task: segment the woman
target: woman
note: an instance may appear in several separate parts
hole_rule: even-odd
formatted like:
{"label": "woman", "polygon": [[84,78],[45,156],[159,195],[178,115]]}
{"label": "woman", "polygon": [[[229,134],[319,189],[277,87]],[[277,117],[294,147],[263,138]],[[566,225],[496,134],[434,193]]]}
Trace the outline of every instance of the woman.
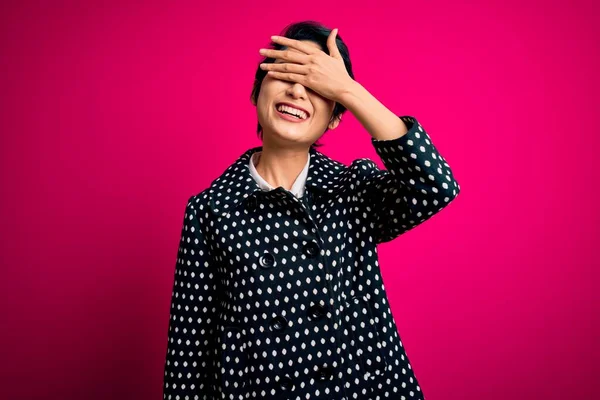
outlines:
{"label": "woman", "polygon": [[[203,191],[187,200],[173,287],[164,380],[164,399],[424,399],[393,319],[379,270],[377,244],[392,240],[435,215],[458,195],[460,188],[449,167],[417,120],[408,116],[397,117],[354,80],[347,47],[336,33],[310,20],[289,26],[282,37],[272,37],[274,48],[259,51],[267,58],[257,72],[252,102],[256,107],[263,146],[248,149]],[[349,167],[318,152],[316,141],[328,130],[337,128],[346,109],[352,112],[371,136],[372,144],[387,170],[379,169],[371,159],[355,159]]]}

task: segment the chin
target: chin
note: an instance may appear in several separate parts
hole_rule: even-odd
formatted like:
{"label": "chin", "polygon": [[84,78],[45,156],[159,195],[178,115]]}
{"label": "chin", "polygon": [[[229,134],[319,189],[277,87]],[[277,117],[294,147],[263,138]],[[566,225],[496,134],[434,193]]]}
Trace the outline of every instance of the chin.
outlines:
{"label": "chin", "polygon": [[306,142],[308,143],[308,135],[301,129],[293,129],[295,128],[277,126],[273,128],[272,132],[278,142],[302,143]]}
{"label": "chin", "polygon": [[292,138],[306,136],[306,127],[302,126],[299,124],[290,123],[286,123],[286,121],[278,121],[271,125],[271,127],[275,133],[279,135],[279,136]]}

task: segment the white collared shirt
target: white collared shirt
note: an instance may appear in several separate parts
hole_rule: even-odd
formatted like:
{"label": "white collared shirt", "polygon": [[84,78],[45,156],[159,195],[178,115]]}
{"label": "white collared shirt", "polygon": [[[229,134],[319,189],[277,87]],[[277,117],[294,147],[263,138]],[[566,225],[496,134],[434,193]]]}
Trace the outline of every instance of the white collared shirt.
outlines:
{"label": "white collared shirt", "polygon": [[[290,191],[293,195],[299,198],[303,196],[310,160],[310,154],[309,152],[307,161],[303,169],[298,176],[294,182]],[[271,185],[259,175],[255,167],[255,162],[261,152],[259,151],[252,154],[250,158],[249,166],[251,175],[256,181],[261,189],[266,190],[266,191],[276,189]]]}

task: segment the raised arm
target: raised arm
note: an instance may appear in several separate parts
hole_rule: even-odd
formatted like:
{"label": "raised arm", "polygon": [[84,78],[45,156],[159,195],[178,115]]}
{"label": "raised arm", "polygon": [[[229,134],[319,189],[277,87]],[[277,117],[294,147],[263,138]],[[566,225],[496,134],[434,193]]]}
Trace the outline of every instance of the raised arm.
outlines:
{"label": "raised arm", "polygon": [[448,205],[460,193],[460,187],[445,159],[437,150],[429,136],[415,118],[408,116],[401,116],[408,129],[407,133],[397,138],[386,140],[371,139],[373,146],[387,169],[381,169],[371,160],[362,158],[361,178],[359,182],[359,201],[367,214],[374,242],[379,243],[390,241],[428,219]]}

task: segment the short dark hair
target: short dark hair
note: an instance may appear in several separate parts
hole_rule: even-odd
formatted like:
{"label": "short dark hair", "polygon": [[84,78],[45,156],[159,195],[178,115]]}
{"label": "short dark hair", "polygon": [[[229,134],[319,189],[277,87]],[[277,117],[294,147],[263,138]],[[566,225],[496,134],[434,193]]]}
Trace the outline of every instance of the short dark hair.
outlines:
{"label": "short dark hair", "polygon": [[[309,20],[289,24],[279,36],[283,36],[289,38],[297,40],[309,40],[317,43],[326,54],[330,54],[327,45],[327,39],[332,30],[317,21]],[[336,43],[344,62],[347,71],[350,77],[354,80],[354,76],[348,48],[338,33],[336,36]],[[255,74],[255,78],[251,95],[251,99],[254,104],[258,104],[258,99],[262,82],[268,72],[258,67]],[[342,104],[336,102],[333,112],[332,119],[339,117],[348,110]],[[278,51],[287,47],[272,41],[268,45]],[[263,135],[262,126],[258,122],[257,127],[257,134],[262,141]],[[266,58],[260,63],[273,63],[275,58]],[[315,148],[323,145],[317,141],[310,146]],[[325,131],[329,130],[328,126]]]}

